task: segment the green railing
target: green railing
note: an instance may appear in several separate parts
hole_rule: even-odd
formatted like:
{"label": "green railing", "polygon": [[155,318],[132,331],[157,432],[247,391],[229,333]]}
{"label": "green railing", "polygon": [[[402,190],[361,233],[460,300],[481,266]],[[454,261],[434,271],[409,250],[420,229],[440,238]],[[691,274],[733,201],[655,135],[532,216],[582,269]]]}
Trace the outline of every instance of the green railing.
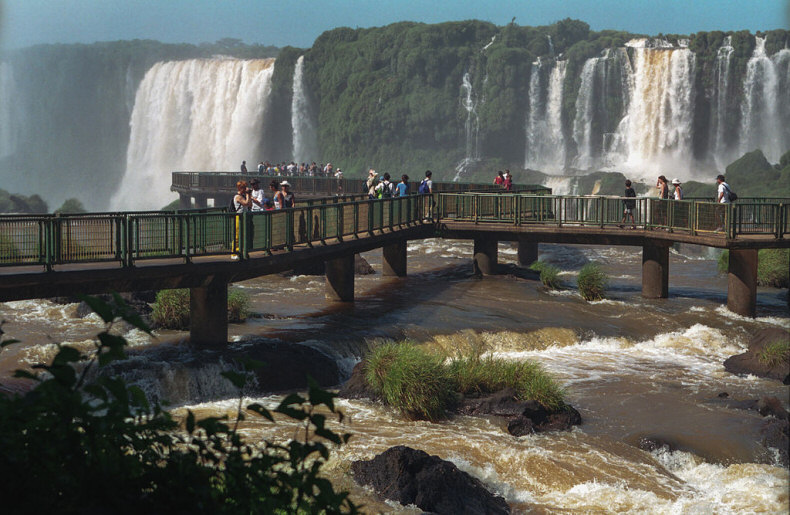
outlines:
{"label": "green railing", "polygon": [[282,210],[249,212],[238,214],[219,208],[162,212],[97,213],[31,216],[15,215],[0,216],[0,266],[44,265],[49,271],[55,265],[115,261],[127,268],[142,260],[181,258],[188,262],[194,257],[234,253],[245,259],[253,252],[271,252],[303,245],[310,246],[344,238],[358,238],[381,231],[432,221],[431,209],[432,197],[426,194],[387,199],[344,202],[340,199],[318,199],[311,205]]}
{"label": "green railing", "polygon": [[[491,222],[521,225],[536,224],[562,226],[605,227],[633,225],[629,217],[623,222],[624,197],[583,196],[540,196],[516,194],[463,193],[463,194],[439,194],[438,218],[480,223]],[[699,234],[721,235],[731,239],[743,235],[772,235],[780,239],[789,232],[788,203],[768,203],[764,201],[754,203],[738,202],[731,204],[721,204],[710,201],[698,201],[690,200],[678,201],[649,198],[630,198],[634,205],[632,212],[637,226],[647,229],[661,229]]]}

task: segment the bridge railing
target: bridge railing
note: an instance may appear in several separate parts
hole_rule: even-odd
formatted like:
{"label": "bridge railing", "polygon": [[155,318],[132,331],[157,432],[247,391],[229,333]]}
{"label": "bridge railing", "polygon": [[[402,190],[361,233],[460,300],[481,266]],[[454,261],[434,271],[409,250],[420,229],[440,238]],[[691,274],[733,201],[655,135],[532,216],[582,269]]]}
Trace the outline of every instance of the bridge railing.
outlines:
{"label": "bridge railing", "polygon": [[636,225],[649,229],[655,228],[699,234],[711,234],[734,238],[740,235],[773,235],[780,238],[788,233],[788,204],[780,202],[769,203],[763,200],[755,203],[739,202],[731,204],[689,200],[679,201],[650,198],[634,198],[594,196],[538,196],[519,194],[505,194],[469,193],[449,194],[439,194],[438,217],[443,218],[472,221],[477,223],[494,222],[520,225],[537,224],[564,226],[587,226],[608,227],[632,224],[630,217],[623,220],[626,199],[634,203],[632,211]]}

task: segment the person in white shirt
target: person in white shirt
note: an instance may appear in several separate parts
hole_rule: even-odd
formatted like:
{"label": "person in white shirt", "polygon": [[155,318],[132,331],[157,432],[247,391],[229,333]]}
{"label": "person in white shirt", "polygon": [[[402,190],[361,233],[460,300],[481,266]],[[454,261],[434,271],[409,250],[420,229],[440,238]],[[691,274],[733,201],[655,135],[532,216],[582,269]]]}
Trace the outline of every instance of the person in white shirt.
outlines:
{"label": "person in white shirt", "polygon": [[727,204],[731,202],[730,195],[730,189],[729,185],[725,181],[725,176],[720,174],[716,178],[718,186],[717,191],[717,203]]}
{"label": "person in white shirt", "polygon": [[264,193],[260,186],[260,181],[256,178],[251,181],[252,195],[252,206],[251,211],[255,212],[263,210],[264,197]]}
{"label": "person in white shirt", "polygon": [[683,200],[683,192],[681,186],[681,181],[677,178],[676,178],[672,180],[672,182],[674,193],[674,200]]}

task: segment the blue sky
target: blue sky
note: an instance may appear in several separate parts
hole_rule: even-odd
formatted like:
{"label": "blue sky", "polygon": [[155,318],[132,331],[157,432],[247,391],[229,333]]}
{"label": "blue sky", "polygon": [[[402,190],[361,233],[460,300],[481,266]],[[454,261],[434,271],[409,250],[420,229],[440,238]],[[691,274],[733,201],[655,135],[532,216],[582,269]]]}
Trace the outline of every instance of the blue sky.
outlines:
{"label": "blue sky", "polygon": [[337,27],[372,27],[405,20],[431,23],[476,18],[504,25],[515,15],[518,25],[543,25],[568,17],[584,20],[595,30],[615,29],[647,34],[670,33],[686,34],[706,30],[766,30],[790,27],[790,0],[444,0],[61,0],[0,0],[0,43],[9,49],[40,43],[87,43],[125,39],[154,39],[165,42],[212,42],[225,37],[239,38],[246,42],[280,46],[308,47],[323,31]]}

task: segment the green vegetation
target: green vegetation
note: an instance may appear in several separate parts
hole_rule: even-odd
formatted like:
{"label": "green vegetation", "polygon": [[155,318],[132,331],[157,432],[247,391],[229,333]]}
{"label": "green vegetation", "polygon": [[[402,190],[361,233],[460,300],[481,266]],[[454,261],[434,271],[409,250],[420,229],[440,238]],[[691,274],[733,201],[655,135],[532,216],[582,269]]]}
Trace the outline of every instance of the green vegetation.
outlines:
{"label": "green vegetation", "polygon": [[[140,387],[127,385],[122,379],[102,373],[106,364],[125,357],[126,341],[111,330],[119,318],[145,331],[149,330],[116,293],[111,304],[89,297],[83,298],[107,324],[96,340],[94,350],[86,355],[72,347],[60,345],[52,364],[35,366],[36,373],[18,370],[15,377],[32,380],[35,386],[25,394],[0,394],[0,468],[3,472],[2,491],[24,513],[212,513],[224,514],[357,513],[346,492],[336,492],[331,483],[321,476],[321,468],[329,457],[330,447],[348,442],[349,434],[338,435],[327,427],[328,414],[343,418],[334,406],[333,395],[311,383],[307,397],[291,393],[272,412],[259,404],[242,405],[241,391],[246,381],[246,373],[230,371],[221,374],[237,387],[240,395],[235,421],[226,416],[197,419],[190,409],[181,423],[157,403],[149,403]],[[298,439],[282,444],[268,441],[248,442],[237,429],[248,416],[274,421],[274,413],[296,422]],[[4,347],[16,342],[7,339],[0,344]],[[259,365],[250,362],[245,368],[249,370]]]}
{"label": "green vegetation", "polygon": [[528,267],[532,270],[540,273],[540,279],[543,285],[553,290],[557,290],[560,289],[560,284],[559,277],[560,269],[544,261],[538,260]]}
{"label": "green vegetation", "polygon": [[480,356],[480,352],[475,351],[449,359],[426,351],[413,344],[391,342],[375,347],[365,359],[365,380],[375,393],[406,416],[415,419],[438,420],[444,418],[460,394],[479,394],[492,393],[505,388],[514,388],[519,400],[536,400],[549,410],[564,407],[562,388],[535,362],[510,362],[497,358]]}
{"label": "green vegetation", "polygon": [[773,342],[764,347],[758,355],[759,361],[765,365],[773,368],[782,364],[790,362],[790,342],[784,341],[776,341],[778,342]]}
{"label": "green vegetation", "polygon": [[[183,330],[189,329],[190,319],[190,294],[188,289],[171,289],[158,291],[152,309],[152,320],[156,326],[168,329]],[[244,290],[236,289],[230,289],[228,293],[228,321],[232,323],[243,323],[249,315],[249,296]]]}
{"label": "green vegetation", "polygon": [[81,201],[75,198],[68,198],[57,210],[56,208],[55,213],[69,213],[73,214],[78,213],[85,213],[86,211]]}
{"label": "green vegetation", "polygon": [[[758,251],[758,262],[757,281],[758,285],[779,288],[786,288],[790,287],[790,249],[762,249]],[[718,269],[720,273],[727,273],[729,264],[729,251],[725,249],[719,257],[718,264]]]}
{"label": "green vegetation", "polygon": [[48,213],[48,208],[46,202],[37,194],[27,196],[10,193],[0,188],[0,213],[14,213],[29,214]]}
{"label": "green vegetation", "polygon": [[773,167],[768,161],[760,149],[745,154],[727,167],[725,175],[728,183],[740,198],[751,197],[790,197],[790,165],[786,154],[781,158],[786,160]]}
{"label": "green vegetation", "polygon": [[608,281],[606,274],[597,263],[588,263],[580,270],[577,282],[580,295],[587,301],[602,300],[605,296],[605,291]]}

